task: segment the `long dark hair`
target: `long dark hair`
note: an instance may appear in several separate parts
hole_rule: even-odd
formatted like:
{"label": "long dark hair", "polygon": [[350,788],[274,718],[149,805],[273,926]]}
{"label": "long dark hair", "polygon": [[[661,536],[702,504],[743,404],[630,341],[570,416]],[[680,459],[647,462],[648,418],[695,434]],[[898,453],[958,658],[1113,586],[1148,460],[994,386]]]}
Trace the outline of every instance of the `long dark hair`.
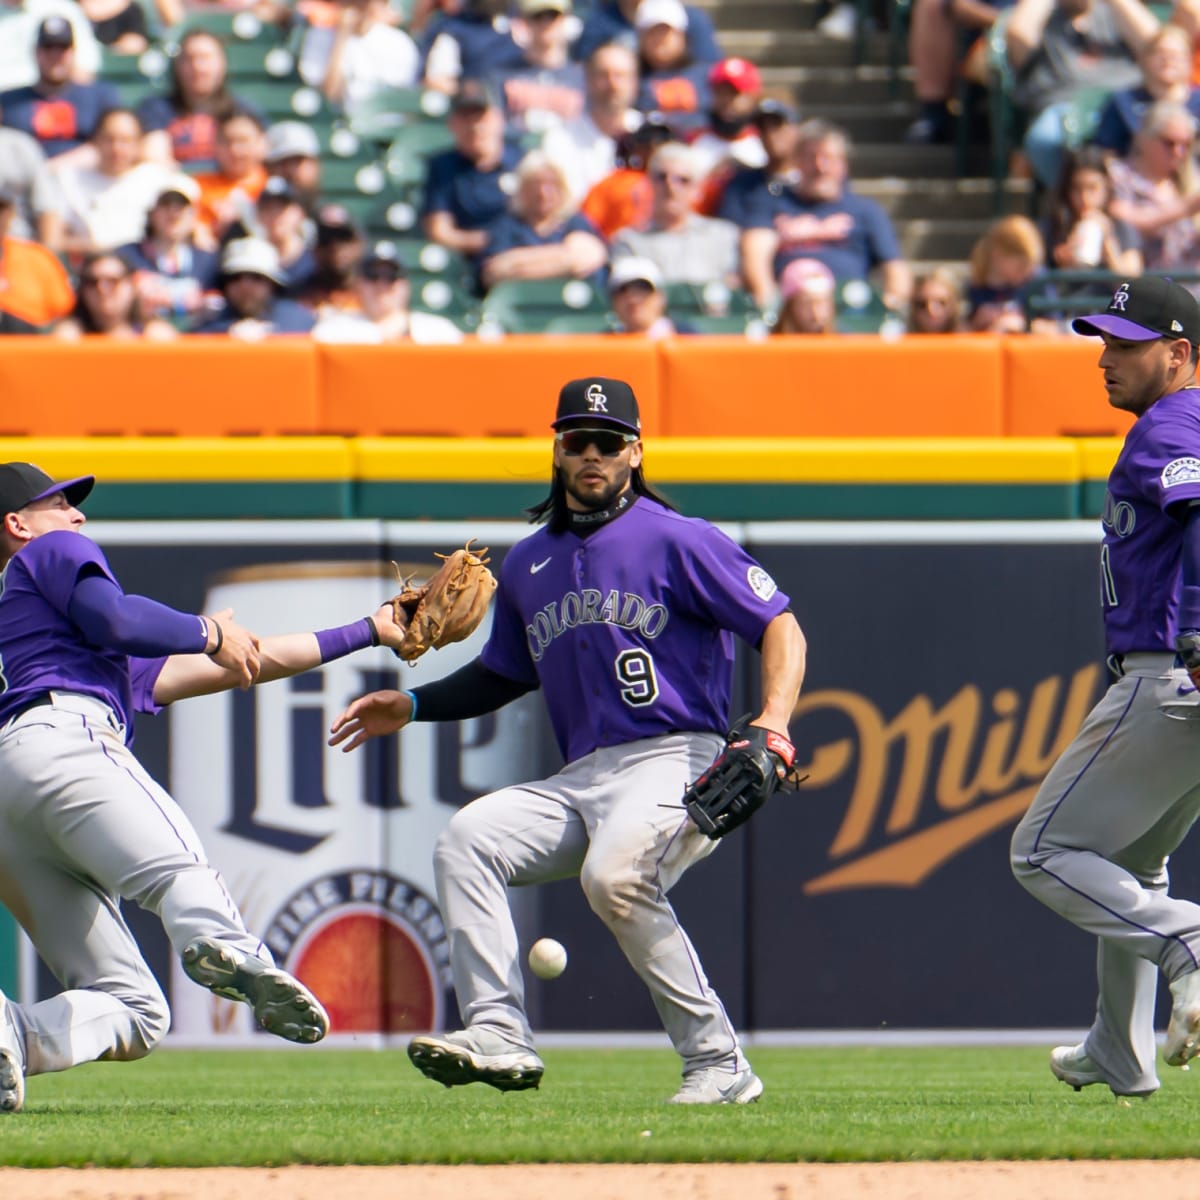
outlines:
{"label": "long dark hair", "polygon": [[[192,114],[197,111],[183,92],[177,68],[178,55],[189,42],[202,38],[215,42],[225,56],[225,42],[217,35],[205,29],[193,29],[184,34],[179,41],[177,55],[171,60],[171,86],[167,98],[173,109],[180,114]],[[219,87],[205,103],[205,111],[218,121],[234,112],[239,107],[229,88],[226,60],[226,74]]]}
{"label": "long dark hair", "polygon": [[[103,332],[97,323],[85,298],[86,287],[83,282],[93,267],[100,262],[111,261],[119,264],[124,272],[126,279],[130,279],[133,273],[127,262],[113,250],[91,252],[83,259],[78,272],[79,285],[77,289],[76,301],[71,315],[79,324],[82,331],[88,334],[99,334]],[[140,329],[145,319],[140,298],[135,291],[128,317],[130,324]]]}
{"label": "long dark hair", "polygon": [[[570,513],[566,501],[566,492],[560,472],[556,467],[553,473],[549,493],[540,503],[525,510],[529,517],[531,524],[546,523],[550,533],[561,533],[566,531],[570,524]],[[677,511],[674,506],[647,485],[641,465],[632,470],[630,484],[633,493],[650,499],[671,511]]]}
{"label": "long dark hair", "polygon": [[1112,196],[1112,185],[1108,169],[1107,153],[1099,146],[1087,145],[1067,154],[1064,158],[1056,186],[1047,201],[1046,227],[1047,231],[1046,245],[1047,259],[1051,256],[1054,248],[1067,240],[1078,219],[1070,204],[1070,193],[1076,173],[1085,170],[1097,173],[1105,179],[1110,201]]}

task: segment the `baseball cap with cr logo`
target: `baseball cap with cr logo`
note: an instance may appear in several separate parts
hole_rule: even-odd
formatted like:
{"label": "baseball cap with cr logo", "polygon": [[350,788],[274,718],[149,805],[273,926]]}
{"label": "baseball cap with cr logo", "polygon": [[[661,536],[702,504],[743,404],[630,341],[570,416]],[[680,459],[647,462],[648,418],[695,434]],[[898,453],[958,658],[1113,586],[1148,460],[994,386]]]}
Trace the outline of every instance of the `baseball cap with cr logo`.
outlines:
{"label": "baseball cap with cr logo", "polygon": [[591,428],[612,426],[626,432],[640,433],[641,426],[637,400],[632,388],[627,382],[605,377],[588,377],[569,381],[560,391],[556,415],[551,427],[557,430],[575,425]]}
{"label": "baseball cap with cr logo", "polygon": [[77,506],[90,494],[95,482],[94,476],[84,476],[57,482],[35,465],[22,462],[0,463],[0,517],[19,510],[36,501],[62,492],[71,506]]}
{"label": "baseball cap with cr logo", "polygon": [[1119,339],[1131,341],[1147,341],[1163,338],[1187,339],[1193,346],[1200,345],[1200,304],[1186,288],[1167,278],[1155,276],[1143,276],[1119,284],[1105,312],[1077,318],[1071,324],[1075,332],[1089,336],[1109,335]]}

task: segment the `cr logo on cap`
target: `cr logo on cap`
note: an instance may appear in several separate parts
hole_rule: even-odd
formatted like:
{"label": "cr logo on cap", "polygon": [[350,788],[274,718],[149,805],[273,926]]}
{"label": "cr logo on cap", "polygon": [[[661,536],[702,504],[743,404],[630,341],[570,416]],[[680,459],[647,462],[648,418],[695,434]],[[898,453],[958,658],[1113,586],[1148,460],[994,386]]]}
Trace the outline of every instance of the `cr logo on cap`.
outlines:
{"label": "cr logo on cap", "polygon": [[593,413],[602,412],[607,413],[607,397],[598,383],[593,383],[587,387],[585,395],[589,406],[589,411]]}
{"label": "cr logo on cap", "polygon": [[1113,311],[1125,312],[1126,308],[1126,304],[1128,297],[1128,283],[1122,283],[1115,292],[1109,307]]}

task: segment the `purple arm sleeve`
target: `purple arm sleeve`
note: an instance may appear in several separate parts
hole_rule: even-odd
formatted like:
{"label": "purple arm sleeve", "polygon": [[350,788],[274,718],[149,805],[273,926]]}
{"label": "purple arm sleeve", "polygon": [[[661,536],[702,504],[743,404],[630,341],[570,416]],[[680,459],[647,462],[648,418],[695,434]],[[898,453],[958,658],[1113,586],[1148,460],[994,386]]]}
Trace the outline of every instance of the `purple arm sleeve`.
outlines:
{"label": "purple arm sleeve", "polygon": [[127,654],[148,658],[165,654],[203,652],[208,642],[208,628],[201,617],[182,613],[142,596],[124,594],[111,579],[94,574],[80,579],[73,589],[68,611],[71,620],[93,644],[120,650]]}
{"label": "purple arm sleeve", "polygon": [[1183,534],[1182,561],[1182,582],[1177,625],[1179,631],[1200,630],[1200,502],[1193,501],[1188,509]]}

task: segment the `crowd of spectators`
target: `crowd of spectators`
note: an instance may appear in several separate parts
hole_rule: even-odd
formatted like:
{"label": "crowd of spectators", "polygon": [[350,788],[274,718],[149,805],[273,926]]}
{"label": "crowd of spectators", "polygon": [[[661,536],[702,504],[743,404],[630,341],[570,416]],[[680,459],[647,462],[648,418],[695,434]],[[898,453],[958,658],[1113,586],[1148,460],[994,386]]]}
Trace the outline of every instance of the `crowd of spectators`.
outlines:
{"label": "crowd of spectators", "polygon": [[[910,39],[920,111],[907,140],[940,142],[951,135],[950,95],[960,74],[977,71],[980,39],[1002,33],[1038,211],[997,220],[958,268],[926,268],[916,280],[885,209],[853,186],[854,149],[848,131],[766,90],[757,64],[725,53],[705,11],[674,0],[88,0],[0,0],[0,330],[153,339],[217,333],[246,340],[301,333],[321,340],[450,342],[469,335],[494,288],[547,281],[581,285],[606,312],[597,327],[647,337],[706,332],[714,316],[757,333],[823,335],[862,330],[849,309],[887,315],[893,333],[1064,331],[1078,281],[1061,272],[1195,271],[1200,264],[1200,192],[1193,156],[1200,105],[1191,46],[1200,0],[1181,0],[1168,22],[1139,0],[913,0]],[[345,130],[360,129],[399,92],[439,97],[446,143],[421,153],[411,240],[418,238],[456,262],[475,313],[424,312],[410,259],[322,186],[329,134],[296,117],[273,121],[229,73],[228,38],[188,17],[221,9],[252,12],[288,40],[296,81],[317,91]],[[159,86],[127,106],[103,69],[121,54],[139,55],[155,42],[170,52]],[[708,288],[745,303],[690,306]],[[837,37],[836,7],[823,27]]]}

